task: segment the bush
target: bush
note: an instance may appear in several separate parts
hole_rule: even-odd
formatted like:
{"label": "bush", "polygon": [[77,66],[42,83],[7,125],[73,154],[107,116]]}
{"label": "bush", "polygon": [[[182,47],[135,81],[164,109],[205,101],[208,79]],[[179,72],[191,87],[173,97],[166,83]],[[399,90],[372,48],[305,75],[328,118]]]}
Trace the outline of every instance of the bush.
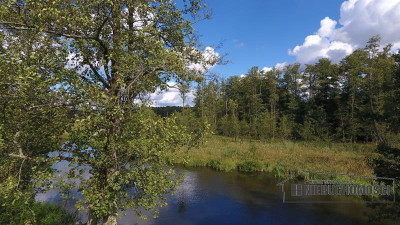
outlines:
{"label": "bush", "polygon": [[[374,157],[372,161],[372,165],[374,168],[374,172],[377,177],[382,177],[395,178],[396,182],[395,186],[397,187],[395,195],[399,196],[400,194],[399,184],[400,174],[400,153],[399,140],[390,142],[386,141],[379,144],[375,152]],[[375,223],[377,224],[385,222],[390,223],[391,221],[394,225],[400,218],[400,204],[397,200],[394,204],[368,204],[368,206],[376,210],[377,212],[369,215],[370,223]],[[393,198],[393,196],[380,196],[381,200],[386,200],[391,201]],[[392,184],[392,181],[386,181],[387,184]]]}
{"label": "bush", "polygon": [[378,146],[376,150],[376,154],[373,160],[374,172],[378,177],[384,177],[395,178],[396,180],[400,179],[400,148],[393,147],[387,143],[386,142],[384,143],[380,143]]}
{"label": "bush", "polygon": [[70,213],[68,213],[64,207],[62,205],[51,203],[35,202],[33,208],[34,211],[36,216],[36,221],[38,221],[38,224],[43,225],[73,225],[77,218],[76,214]]}
{"label": "bush", "polygon": [[228,172],[231,171],[236,168],[236,163],[233,161],[229,159],[225,159],[223,160],[213,160],[207,165],[210,167],[218,171]]}
{"label": "bush", "polygon": [[264,167],[263,163],[256,161],[246,161],[237,165],[237,169],[241,172],[249,173],[256,172],[260,172],[264,171]]}
{"label": "bush", "polygon": [[284,175],[285,173],[286,168],[285,165],[284,165],[280,163],[276,165],[273,170],[273,174],[277,177],[280,177]]}

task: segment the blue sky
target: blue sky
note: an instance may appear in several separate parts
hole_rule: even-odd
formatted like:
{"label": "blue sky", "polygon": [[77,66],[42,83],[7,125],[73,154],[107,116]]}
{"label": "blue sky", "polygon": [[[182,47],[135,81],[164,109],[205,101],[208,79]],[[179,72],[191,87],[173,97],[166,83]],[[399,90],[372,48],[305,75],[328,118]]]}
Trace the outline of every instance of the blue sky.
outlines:
{"label": "blue sky", "polygon": [[303,42],[305,37],[319,29],[321,20],[328,16],[332,19],[338,20],[340,16],[340,7],[343,0],[255,0],[251,1],[245,0],[210,0],[206,2],[213,12],[212,18],[195,24],[195,28],[201,36],[200,41],[205,44],[217,45],[221,40],[224,46],[216,51],[228,54],[227,59],[232,62],[223,66],[219,66],[213,69],[214,72],[218,72],[221,76],[226,77],[233,75],[245,74],[252,66],[271,67],[280,62],[291,62],[295,61],[295,57],[288,54],[288,50]]}
{"label": "blue sky", "polygon": [[[251,0],[207,0],[207,4],[213,11],[212,19],[198,22],[194,27],[200,36],[200,41],[206,46],[217,46],[221,41],[224,47],[214,50],[220,54],[228,54],[226,58],[231,63],[214,67],[210,69],[224,79],[234,75],[246,74],[252,66],[259,66],[259,69],[275,67],[281,69],[280,65],[287,63],[313,64],[321,58],[328,58],[334,63],[338,63],[341,59],[350,54],[357,48],[362,48],[371,37],[377,35],[381,35],[381,45],[393,44],[393,51],[400,48],[400,0]],[[182,101],[177,90],[171,90],[161,94],[151,96],[155,106],[180,105]],[[190,93],[186,102],[192,105],[194,94]]]}

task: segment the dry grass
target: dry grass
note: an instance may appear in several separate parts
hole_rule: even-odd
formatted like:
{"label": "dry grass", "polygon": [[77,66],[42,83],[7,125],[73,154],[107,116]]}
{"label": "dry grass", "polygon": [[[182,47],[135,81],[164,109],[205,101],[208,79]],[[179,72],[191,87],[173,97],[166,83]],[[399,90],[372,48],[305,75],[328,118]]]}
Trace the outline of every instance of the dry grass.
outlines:
{"label": "dry grass", "polygon": [[266,142],[255,140],[247,140],[235,141],[231,138],[219,136],[212,136],[207,139],[205,143],[199,147],[188,150],[186,149],[181,149],[175,152],[171,158],[174,163],[183,164],[190,166],[208,166],[221,171],[230,171],[236,169],[247,172],[254,172],[265,171],[272,172],[279,176],[286,173],[289,170],[308,170],[351,174],[364,175],[372,175],[374,170],[368,165],[367,160],[376,146],[372,144],[332,143],[317,142],[287,141],[278,141]]}

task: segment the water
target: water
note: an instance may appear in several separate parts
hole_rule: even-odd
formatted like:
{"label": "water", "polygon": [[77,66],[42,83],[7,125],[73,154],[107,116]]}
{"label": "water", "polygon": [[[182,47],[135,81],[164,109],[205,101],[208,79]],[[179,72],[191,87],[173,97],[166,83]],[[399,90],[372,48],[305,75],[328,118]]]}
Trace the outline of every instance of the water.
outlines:
{"label": "water", "polygon": [[[292,204],[282,203],[282,197],[281,188],[276,186],[279,180],[268,174],[259,174],[253,175],[237,173],[238,172],[222,173],[205,168],[190,169],[177,169],[177,171],[186,175],[184,182],[179,186],[175,195],[168,197],[168,206],[160,209],[159,218],[154,219],[150,216],[148,220],[144,221],[135,216],[132,211],[126,211],[127,215],[119,219],[118,224],[127,225],[138,223],[145,224],[179,225],[216,224],[301,224],[307,225],[312,224],[368,224],[367,217],[363,214],[368,210],[363,203],[347,204],[305,204],[300,203]],[[54,191],[38,197],[39,200],[59,201]]]}

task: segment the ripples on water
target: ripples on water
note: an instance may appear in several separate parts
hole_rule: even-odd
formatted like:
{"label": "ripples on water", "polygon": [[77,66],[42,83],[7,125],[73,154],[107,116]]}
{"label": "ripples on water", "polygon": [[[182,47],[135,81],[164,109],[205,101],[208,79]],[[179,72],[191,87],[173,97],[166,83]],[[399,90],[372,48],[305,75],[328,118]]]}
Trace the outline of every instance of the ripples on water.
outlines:
{"label": "ripples on water", "polygon": [[[282,204],[281,188],[275,185],[280,181],[267,174],[248,175],[235,172],[227,173],[221,173],[205,168],[198,168],[194,169],[177,169],[177,172],[186,174],[183,182],[178,188],[176,194],[168,197],[168,206],[161,208],[159,218],[153,220],[150,214],[148,221],[144,221],[135,216],[132,210],[126,211],[127,215],[119,219],[118,224],[125,225],[138,224],[186,225],[209,224],[280,224],[367,224],[367,218],[362,214],[367,208],[362,204],[286,204]],[[63,202],[55,189],[37,196],[37,201]],[[59,164],[58,169],[67,169],[67,164]],[[71,211],[75,202],[71,201],[67,205]],[[81,220],[86,221],[86,216],[80,212]]]}

